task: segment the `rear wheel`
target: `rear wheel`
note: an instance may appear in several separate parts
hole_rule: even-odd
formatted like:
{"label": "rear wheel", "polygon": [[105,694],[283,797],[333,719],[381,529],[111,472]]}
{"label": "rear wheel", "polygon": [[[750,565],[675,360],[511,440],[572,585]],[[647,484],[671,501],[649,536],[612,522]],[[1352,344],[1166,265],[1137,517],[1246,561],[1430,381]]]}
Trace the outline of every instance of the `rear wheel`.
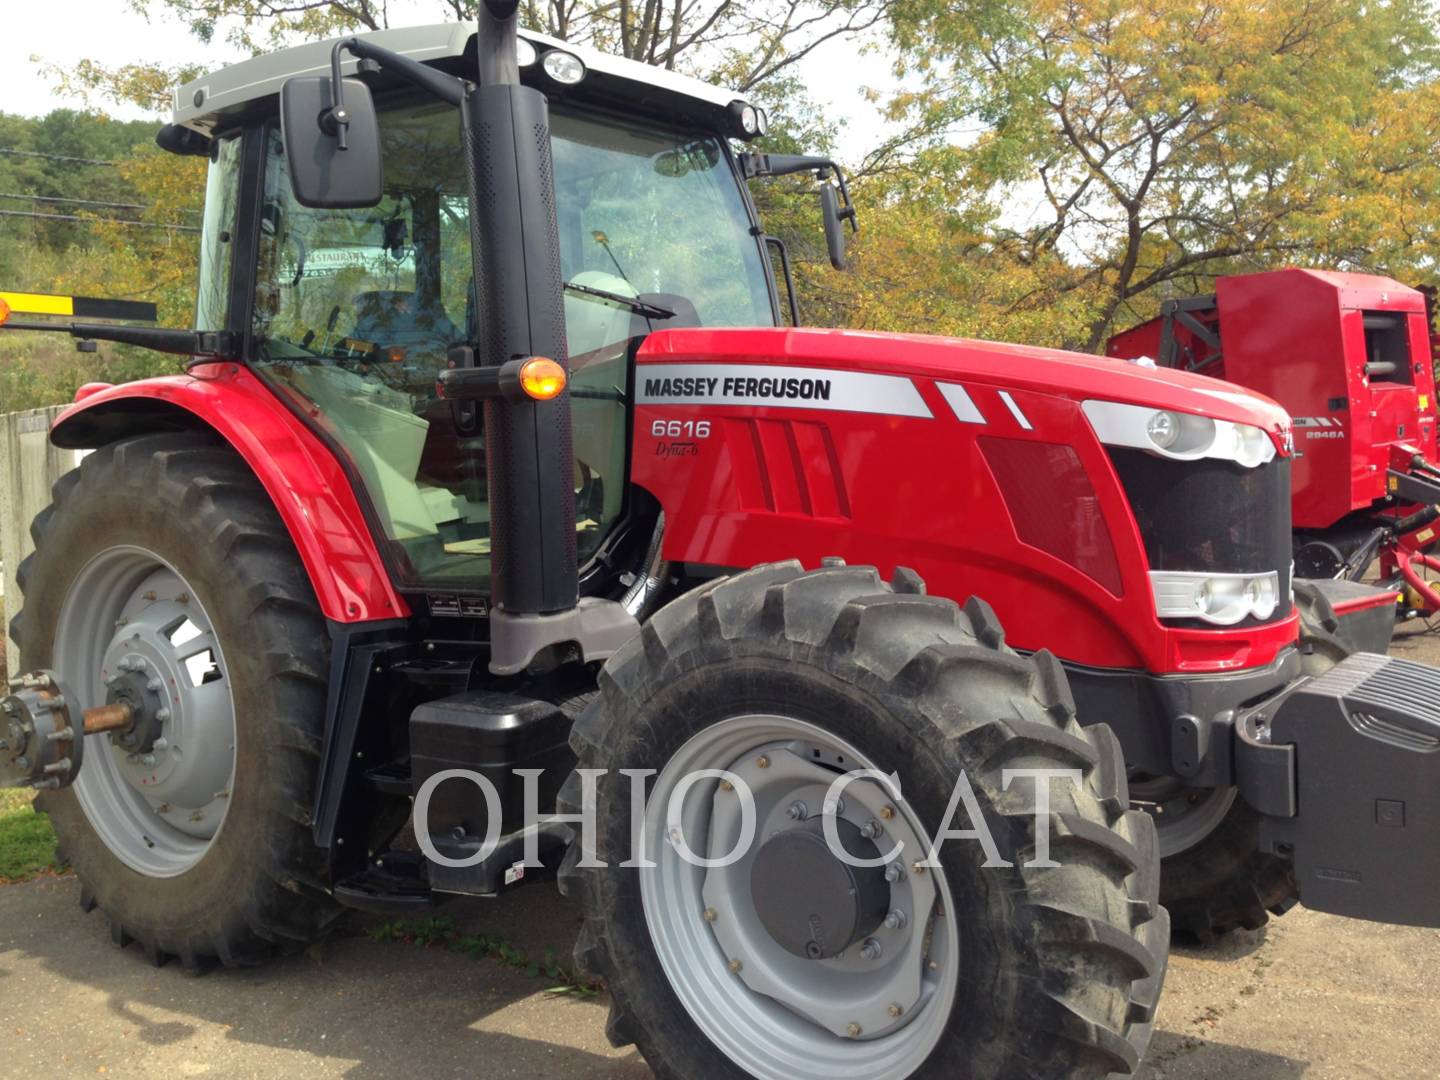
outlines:
{"label": "rear wheel", "polygon": [[[1006,650],[989,608],[926,597],[913,575],[902,574],[895,592],[870,569],[834,566],[807,575],[794,563],[761,567],[686,595],[659,612],[604,670],[600,695],[574,729],[581,769],[598,769],[598,855],[609,867],[582,868],[578,846],[567,855],[561,886],[581,897],[587,913],[576,960],[608,981],[614,1001],[608,1032],[617,1046],[635,1042],[662,1078],[754,1077],[790,1080],[884,1077],[1102,1077],[1133,1072],[1148,1044],[1168,947],[1168,920],[1155,902],[1157,858],[1153,828],[1143,814],[1129,811],[1118,744],[1107,728],[1078,727],[1061,667],[1047,653],[1025,660]],[[1005,769],[1073,769],[1049,784],[1052,867],[1036,867],[1035,782],[1004,783]],[[1004,867],[985,868],[985,847],[975,839],[944,839],[935,866],[923,865],[934,837],[973,826],[950,802],[963,774]],[[645,771],[643,854],[654,868],[620,867],[632,854],[632,778],[621,769]],[[578,810],[585,788],[578,772],[561,795],[562,810]],[[847,868],[823,837],[828,828],[849,854],[877,864]],[[739,852],[731,865],[701,866],[682,855],[681,844],[707,860]],[[755,807],[754,843],[747,843],[742,804],[747,792]],[[830,784],[855,770],[869,770],[835,798]]]}
{"label": "rear wheel", "polygon": [[323,890],[324,861],[308,829],[325,699],[326,630],[299,559],[264,490],[232,451],[191,434],[132,437],[94,452],[55,486],[54,502],[31,525],[37,551],[19,567],[24,606],[12,629],[26,670],[51,669],[87,705],[124,699],[139,718],[131,733],[88,736],[84,765],[73,787],[41,796],[64,855],[81,881],[83,905],[106,912],[117,944],[138,940],[154,963],[176,955],[188,964],[253,962],[318,938],[338,912]]}

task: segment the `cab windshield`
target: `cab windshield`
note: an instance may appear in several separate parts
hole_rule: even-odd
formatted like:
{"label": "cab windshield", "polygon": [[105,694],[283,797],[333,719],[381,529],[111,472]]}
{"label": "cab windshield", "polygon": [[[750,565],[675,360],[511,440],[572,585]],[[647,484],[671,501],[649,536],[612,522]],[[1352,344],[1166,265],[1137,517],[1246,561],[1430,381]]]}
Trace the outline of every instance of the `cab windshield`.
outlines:
{"label": "cab windshield", "polygon": [[[382,111],[385,197],[378,207],[360,210],[310,210],[294,201],[278,128],[269,133],[254,316],[254,361],[263,374],[332,436],[360,474],[404,584],[483,589],[488,585],[490,537],[483,425],[460,420],[434,390],[451,345],[482,340],[471,268],[467,182],[455,109],[428,103]],[[627,457],[627,358],[630,339],[664,327],[774,325],[769,282],[738,183],[719,139],[556,109],[551,117],[571,377],[579,558],[587,563],[624,512]]]}

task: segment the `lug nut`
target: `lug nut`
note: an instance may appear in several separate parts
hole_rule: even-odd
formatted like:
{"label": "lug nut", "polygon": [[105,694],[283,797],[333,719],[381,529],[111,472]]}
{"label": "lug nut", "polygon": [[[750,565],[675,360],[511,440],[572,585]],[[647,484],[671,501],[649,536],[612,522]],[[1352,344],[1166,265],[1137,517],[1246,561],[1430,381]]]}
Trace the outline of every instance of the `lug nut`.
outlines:
{"label": "lug nut", "polygon": [[734,790],[734,786],[732,782],[728,780],[721,780],[720,785],[720,789],[724,791],[729,792]]}
{"label": "lug nut", "polygon": [[168,749],[168,741],[163,737],[159,737],[154,740],[153,746],[153,750],[162,752]]}
{"label": "lug nut", "polygon": [[892,930],[897,930],[902,929],[908,924],[908,919],[904,911],[898,909],[894,909],[888,913],[884,921],[886,928]]}
{"label": "lug nut", "polygon": [[127,672],[131,670],[132,666],[130,660],[127,658],[123,658],[118,661],[116,666],[118,670]]}
{"label": "lug nut", "polygon": [[151,677],[147,683],[147,688],[152,691],[158,691],[164,686],[160,679]]}
{"label": "lug nut", "polygon": [[879,942],[872,938],[866,940],[862,946],[860,952],[860,956],[867,961],[874,961],[880,959],[883,954],[882,948]]}
{"label": "lug nut", "polygon": [[887,1010],[888,1015],[893,1019],[897,1019],[903,1015],[903,1009],[901,1005],[897,1004],[891,1004]]}
{"label": "lug nut", "polygon": [[847,1035],[851,1038],[856,1038],[860,1036],[863,1030],[860,1024],[853,1022],[847,1025]]}
{"label": "lug nut", "polygon": [[707,908],[703,913],[704,920],[709,923],[713,923],[717,920],[718,915],[714,908]]}
{"label": "lug nut", "polygon": [[881,818],[886,821],[892,820],[895,815],[895,810],[891,805],[887,805],[881,808],[880,814]]}
{"label": "lug nut", "polygon": [[873,840],[880,836],[883,832],[883,828],[876,820],[869,820],[861,829],[861,835],[868,840]]}
{"label": "lug nut", "polygon": [[787,813],[792,820],[803,821],[807,819],[808,815],[808,808],[803,801],[797,800],[789,806]]}
{"label": "lug nut", "polygon": [[846,809],[845,799],[841,798],[827,799],[824,804],[823,811],[826,815],[834,815],[843,814]]}
{"label": "lug nut", "polygon": [[912,871],[916,876],[923,875],[926,871],[926,867],[925,863],[921,861],[916,861],[912,867]]}
{"label": "lug nut", "polygon": [[761,756],[756,761],[757,768],[764,769],[769,768],[770,762],[769,757]]}
{"label": "lug nut", "polygon": [[885,879],[887,883],[894,884],[901,880],[904,876],[904,871],[898,863],[892,863],[886,867],[885,874]]}
{"label": "lug nut", "polygon": [[171,709],[162,707],[156,711],[155,716],[156,720],[163,723],[171,719]]}
{"label": "lug nut", "polygon": [[154,766],[156,763],[155,755],[146,753],[140,759],[141,764],[145,766]]}
{"label": "lug nut", "polygon": [[743,968],[742,962],[738,959],[732,959],[727,966],[730,973],[735,974],[740,973]]}

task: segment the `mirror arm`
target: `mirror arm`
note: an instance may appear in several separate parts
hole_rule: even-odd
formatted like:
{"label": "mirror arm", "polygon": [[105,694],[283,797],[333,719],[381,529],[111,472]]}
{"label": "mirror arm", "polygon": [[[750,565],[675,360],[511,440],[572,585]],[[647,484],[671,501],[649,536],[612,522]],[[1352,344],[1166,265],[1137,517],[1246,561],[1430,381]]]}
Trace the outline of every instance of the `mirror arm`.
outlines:
{"label": "mirror arm", "polygon": [[348,150],[348,137],[349,117],[344,107],[343,96],[343,87],[344,83],[341,72],[341,53],[357,40],[353,38],[336,43],[332,50],[331,59],[331,81],[330,85],[331,105],[319,118],[320,130],[326,134],[336,136],[339,150],[343,151]]}
{"label": "mirror arm", "polygon": [[839,218],[849,221],[853,233],[858,231],[858,215],[849,195],[847,182],[843,169],[830,158],[806,155],[772,154],[748,152],[738,155],[743,177],[748,180],[758,178],[783,176],[813,170],[818,181],[828,182],[832,173],[838,183],[840,198]]}
{"label": "mirror arm", "polygon": [[394,73],[453,106],[460,106],[465,96],[465,83],[461,80],[438,71],[401,54],[374,44],[357,36],[337,41],[331,52],[331,106],[320,118],[320,128],[324,133],[338,136],[339,150],[347,149],[346,129],[348,121],[343,102],[343,79],[341,73],[341,55],[346,51],[358,59],[373,61],[383,69]]}

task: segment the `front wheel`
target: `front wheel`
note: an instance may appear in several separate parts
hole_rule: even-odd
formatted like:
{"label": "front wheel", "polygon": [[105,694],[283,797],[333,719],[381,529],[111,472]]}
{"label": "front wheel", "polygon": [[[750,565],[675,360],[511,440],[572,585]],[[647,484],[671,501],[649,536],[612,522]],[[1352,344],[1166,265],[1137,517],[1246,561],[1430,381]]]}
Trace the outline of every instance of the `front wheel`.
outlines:
{"label": "front wheel", "polygon": [[[989,608],[926,597],[912,574],[887,587],[872,569],[834,566],[810,574],[789,563],[761,567],[688,594],[659,612],[604,670],[600,695],[577,724],[573,739],[582,770],[596,770],[597,866],[585,868],[577,845],[562,871],[562,886],[581,897],[587,914],[576,960],[608,981],[614,1001],[608,1034],[617,1045],[636,1042],[660,1078],[798,1080],[876,1077],[1103,1077],[1133,1073],[1146,1049],[1165,968],[1169,920],[1156,902],[1158,858],[1153,827],[1143,814],[1130,812],[1118,744],[1107,728],[1079,728],[1060,666],[1047,654],[1024,660],[1005,649]],[[1069,770],[1049,783],[1050,867],[1037,864],[1036,782],[1004,780],[1006,770]],[[585,802],[583,771],[567,783],[561,807],[573,812]],[[952,803],[963,776],[980,822]],[[636,847],[632,814],[638,775],[645,828]],[[847,773],[856,778],[842,793],[831,786]],[[753,800],[753,836],[746,825],[746,800]]]}

